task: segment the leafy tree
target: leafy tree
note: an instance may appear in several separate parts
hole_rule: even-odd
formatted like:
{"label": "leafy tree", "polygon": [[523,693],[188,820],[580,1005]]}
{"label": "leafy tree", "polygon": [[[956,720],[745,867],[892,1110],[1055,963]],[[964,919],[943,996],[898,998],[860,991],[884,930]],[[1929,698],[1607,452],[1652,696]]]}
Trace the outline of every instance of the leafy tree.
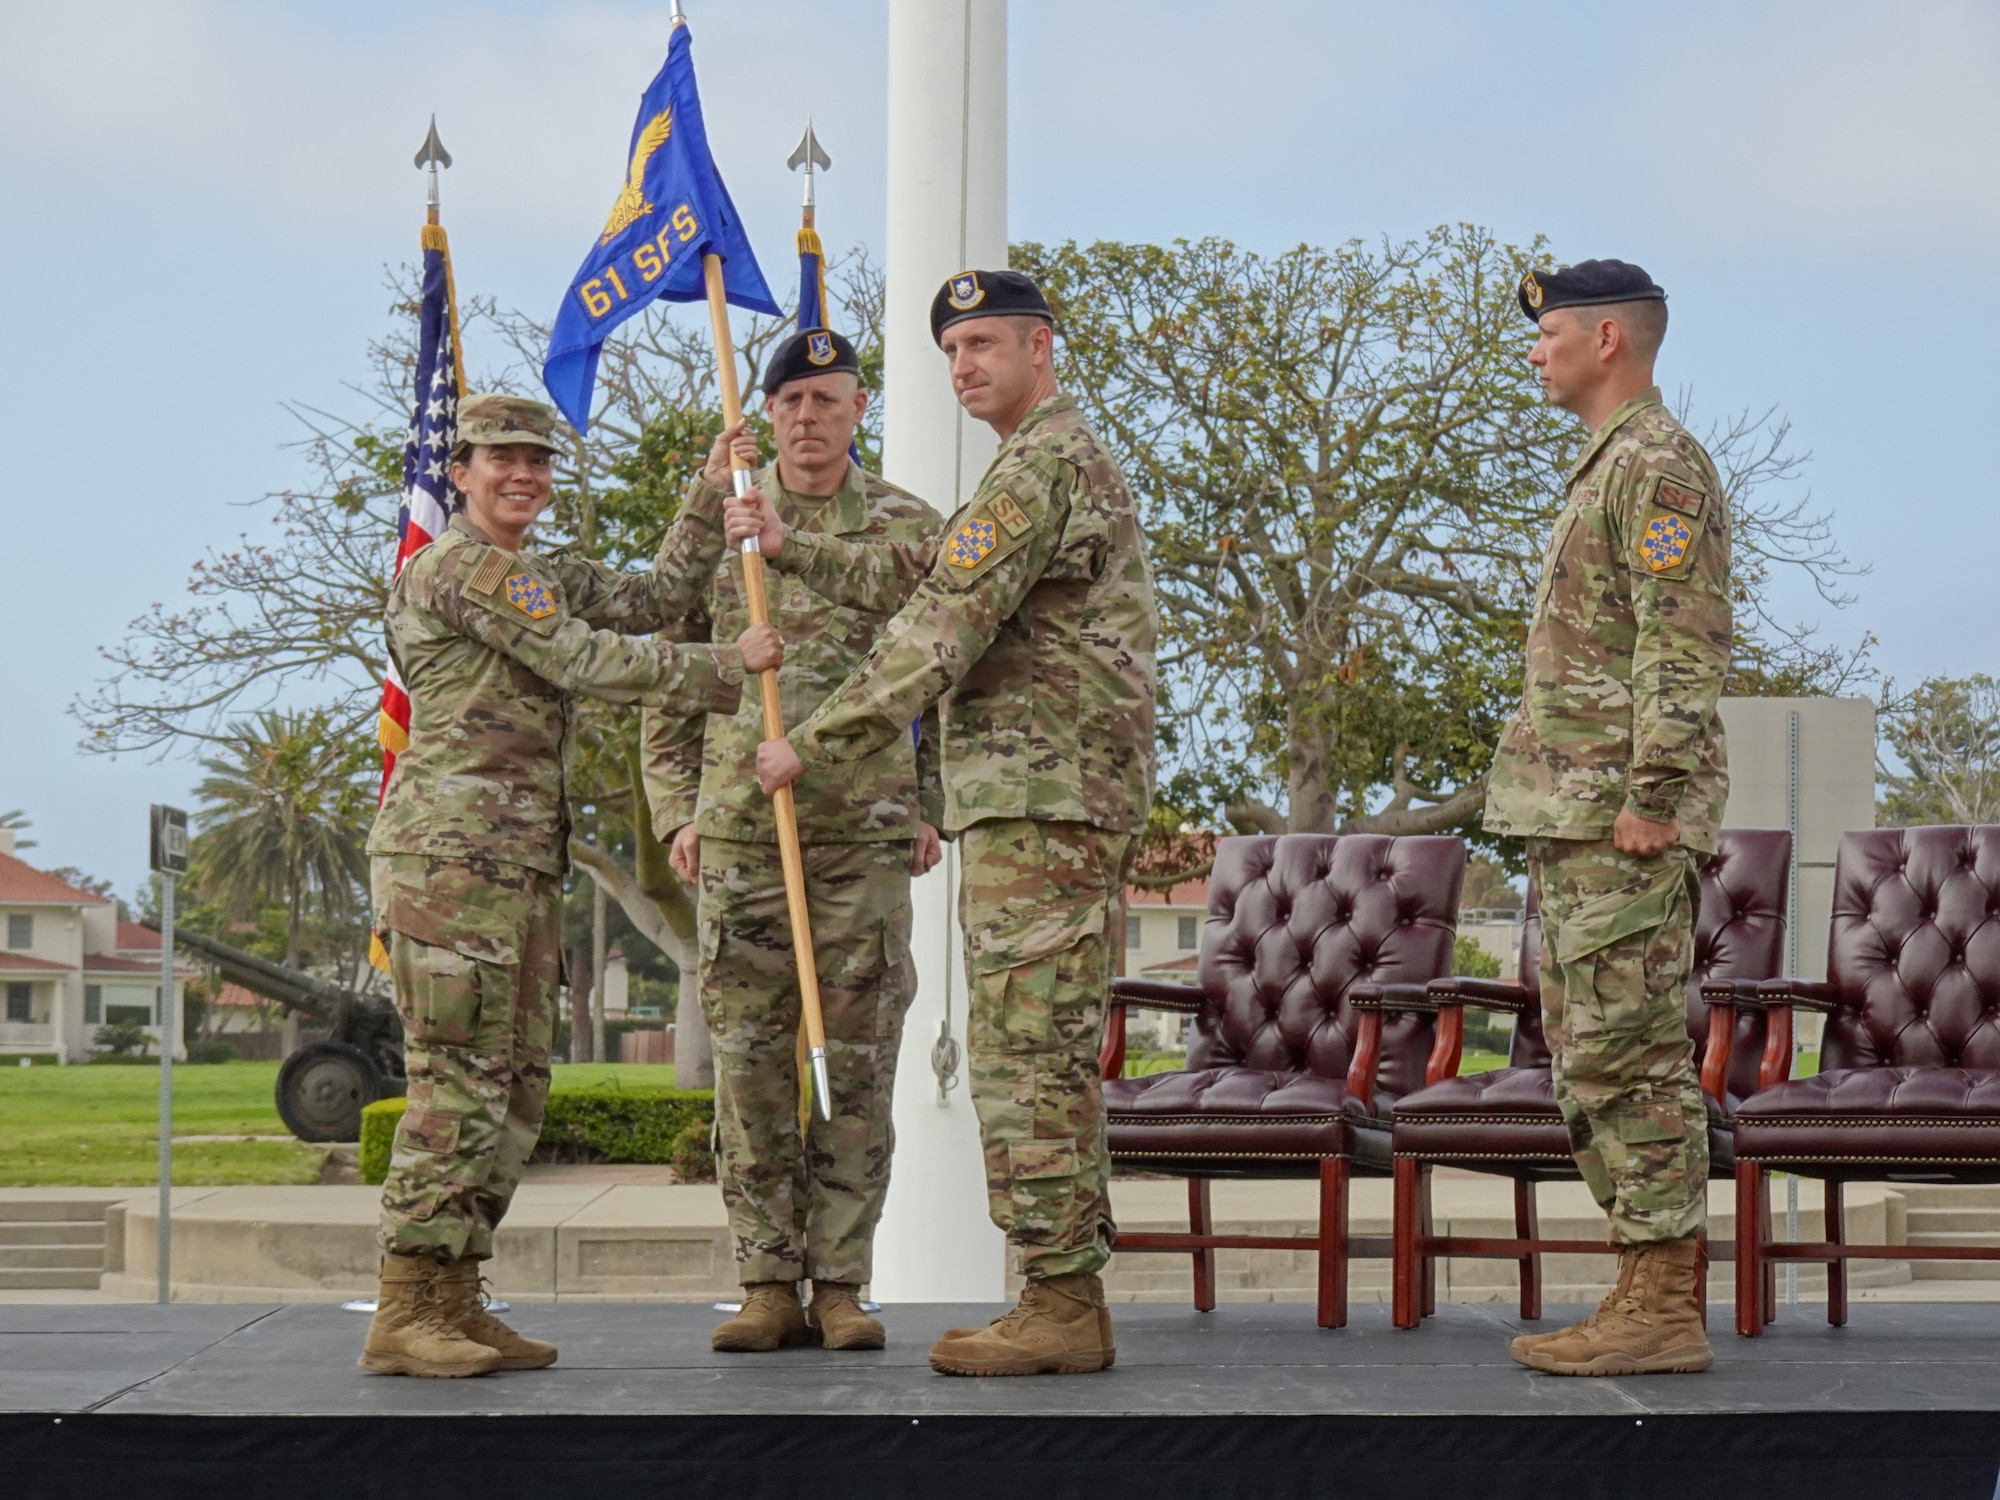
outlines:
{"label": "leafy tree", "polygon": [[282,906],[285,926],[284,963],[298,967],[309,908],[335,920],[356,916],[367,881],[364,837],[371,812],[369,747],[352,736],[336,733],[328,711],[284,712],[270,710],[236,726],[224,741],[223,752],[200,761],[207,775],[197,786],[199,887],[233,915],[249,915],[273,903]]}
{"label": "leafy tree", "polygon": [[[1524,909],[1524,896],[1509,881],[1508,872],[1502,863],[1488,856],[1474,855],[1467,862],[1460,902],[1462,909],[1497,911],[1520,915]],[[1456,972],[1471,973],[1462,969]]]}
{"label": "leafy tree", "polygon": [[[1570,417],[1546,405],[1524,364],[1531,337],[1514,293],[1522,265],[1549,259],[1543,241],[1518,249],[1462,224],[1409,239],[1256,255],[1223,240],[1015,247],[1014,261],[1047,286],[1061,314],[1059,372],[1112,446],[1135,489],[1151,543],[1163,619],[1163,808],[1154,839],[1188,828],[1423,831],[1463,826],[1480,806],[1491,747],[1520,693],[1520,645],[1528,601],[1566,469],[1583,437]],[[1847,568],[1807,503],[1769,495],[1797,472],[1781,419],[1742,417],[1708,435],[1738,516],[1748,648],[1788,665],[1795,655],[1762,646],[1762,591],[1771,563],[1799,564],[1825,583]]]}
{"label": "leafy tree", "polygon": [[1471,936],[1460,934],[1454,940],[1453,973],[1460,976],[1472,978],[1497,979],[1502,974],[1500,961],[1484,949]]}
{"label": "leafy tree", "polygon": [[15,830],[16,834],[14,846],[16,851],[36,847],[38,841],[19,837],[19,831],[32,827],[32,821],[22,809],[15,809],[0,812],[0,829]]}
{"label": "leafy tree", "polygon": [[2000,823],[2000,681],[1983,673],[1960,679],[1930,678],[1907,695],[1895,695],[1892,686],[1885,687],[1880,710],[1880,745],[1895,760],[1878,763],[1878,780],[1883,788],[1879,818],[1887,826]]}

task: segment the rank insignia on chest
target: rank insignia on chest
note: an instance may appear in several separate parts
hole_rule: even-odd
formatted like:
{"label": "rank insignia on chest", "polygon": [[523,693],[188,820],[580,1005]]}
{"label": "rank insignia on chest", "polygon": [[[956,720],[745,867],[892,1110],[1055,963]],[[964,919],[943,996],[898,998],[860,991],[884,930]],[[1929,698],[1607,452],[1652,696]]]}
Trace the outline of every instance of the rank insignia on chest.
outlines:
{"label": "rank insignia on chest", "polygon": [[947,561],[954,566],[967,569],[974,567],[995,549],[999,533],[992,520],[974,519],[964,523],[950,539],[946,551]]}
{"label": "rank insignia on chest", "polygon": [[1640,550],[1650,568],[1656,572],[1668,570],[1678,565],[1685,555],[1693,537],[1692,529],[1675,515],[1661,515],[1653,518],[1646,527],[1640,542]]}
{"label": "rank insignia on chest", "polygon": [[529,574],[524,572],[511,575],[504,581],[509,602],[531,618],[541,619],[555,613],[556,605],[545,586]]}

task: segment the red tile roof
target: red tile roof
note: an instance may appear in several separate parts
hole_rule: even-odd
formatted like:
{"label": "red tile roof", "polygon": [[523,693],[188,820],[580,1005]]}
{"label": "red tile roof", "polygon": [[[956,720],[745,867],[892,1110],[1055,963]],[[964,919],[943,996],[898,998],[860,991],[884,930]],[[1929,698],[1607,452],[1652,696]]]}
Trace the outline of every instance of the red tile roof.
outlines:
{"label": "red tile roof", "polygon": [[1198,970],[1199,956],[1193,954],[1148,966],[1141,972],[1145,975],[1171,974],[1176,977],[1184,973],[1193,973]]}
{"label": "red tile roof", "polygon": [[120,952],[145,951],[158,952],[161,945],[159,930],[142,923],[121,920],[116,923],[116,947]]}
{"label": "red tile roof", "polygon": [[103,905],[110,903],[111,898],[78,889],[29,865],[10,854],[0,854],[0,903],[15,904]]}
{"label": "red tile roof", "polygon": [[1208,879],[1204,878],[1183,882],[1165,891],[1127,886],[1127,898],[1131,905],[1164,905],[1206,907],[1208,892]]}
{"label": "red tile roof", "polygon": [[32,958],[24,954],[0,951],[0,971],[44,973],[68,973],[75,972],[74,966],[54,961]]}

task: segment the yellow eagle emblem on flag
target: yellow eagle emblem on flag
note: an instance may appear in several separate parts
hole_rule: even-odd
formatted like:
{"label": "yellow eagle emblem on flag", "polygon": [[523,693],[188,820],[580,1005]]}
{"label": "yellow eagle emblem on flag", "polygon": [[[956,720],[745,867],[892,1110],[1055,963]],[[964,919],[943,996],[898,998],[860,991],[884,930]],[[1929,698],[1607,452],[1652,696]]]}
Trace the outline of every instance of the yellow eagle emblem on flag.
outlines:
{"label": "yellow eagle emblem on flag", "polygon": [[671,111],[669,107],[655,115],[642,127],[634,144],[626,179],[608,217],[599,242],[601,246],[636,220],[655,211],[655,205],[645,198],[643,180],[650,158],[669,138],[672,126]]}
{"label": "yellow eagle emblem on flag", "polygon": [[946,550],[947,561],[954,566],[967,569],[973,568],[995,549],[999,532],[991,520],[975,519],[966,522],[951,538]]}
{"label": "yellow eagle emblem on flag", "polygon": [[1640,550],[1650,568],[1655,572],[1671,569],[1681,562],[1693,538],[1692,529],[1675,515],[1661,515],[1651,519],[1642,536]]}
{"label": "yellow eagle emblem on flag", "polygon": [[554,601],[542,583],[526,572],[511,574],[505,581],[507,599],[519,610],[530,617],[538,620],[554,613],[557,608]]}

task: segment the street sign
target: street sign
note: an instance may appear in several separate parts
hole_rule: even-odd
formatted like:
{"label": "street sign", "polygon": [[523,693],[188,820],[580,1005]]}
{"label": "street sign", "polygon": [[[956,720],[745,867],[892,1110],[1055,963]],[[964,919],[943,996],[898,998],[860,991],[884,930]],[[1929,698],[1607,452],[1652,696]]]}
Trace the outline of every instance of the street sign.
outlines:
{"label": "street sign", "polygon": [[188,815],[180,809],[160,804],[151,806],[150,827],[150,867],[154,872],[175,875],[185,874],[188,867]]}

